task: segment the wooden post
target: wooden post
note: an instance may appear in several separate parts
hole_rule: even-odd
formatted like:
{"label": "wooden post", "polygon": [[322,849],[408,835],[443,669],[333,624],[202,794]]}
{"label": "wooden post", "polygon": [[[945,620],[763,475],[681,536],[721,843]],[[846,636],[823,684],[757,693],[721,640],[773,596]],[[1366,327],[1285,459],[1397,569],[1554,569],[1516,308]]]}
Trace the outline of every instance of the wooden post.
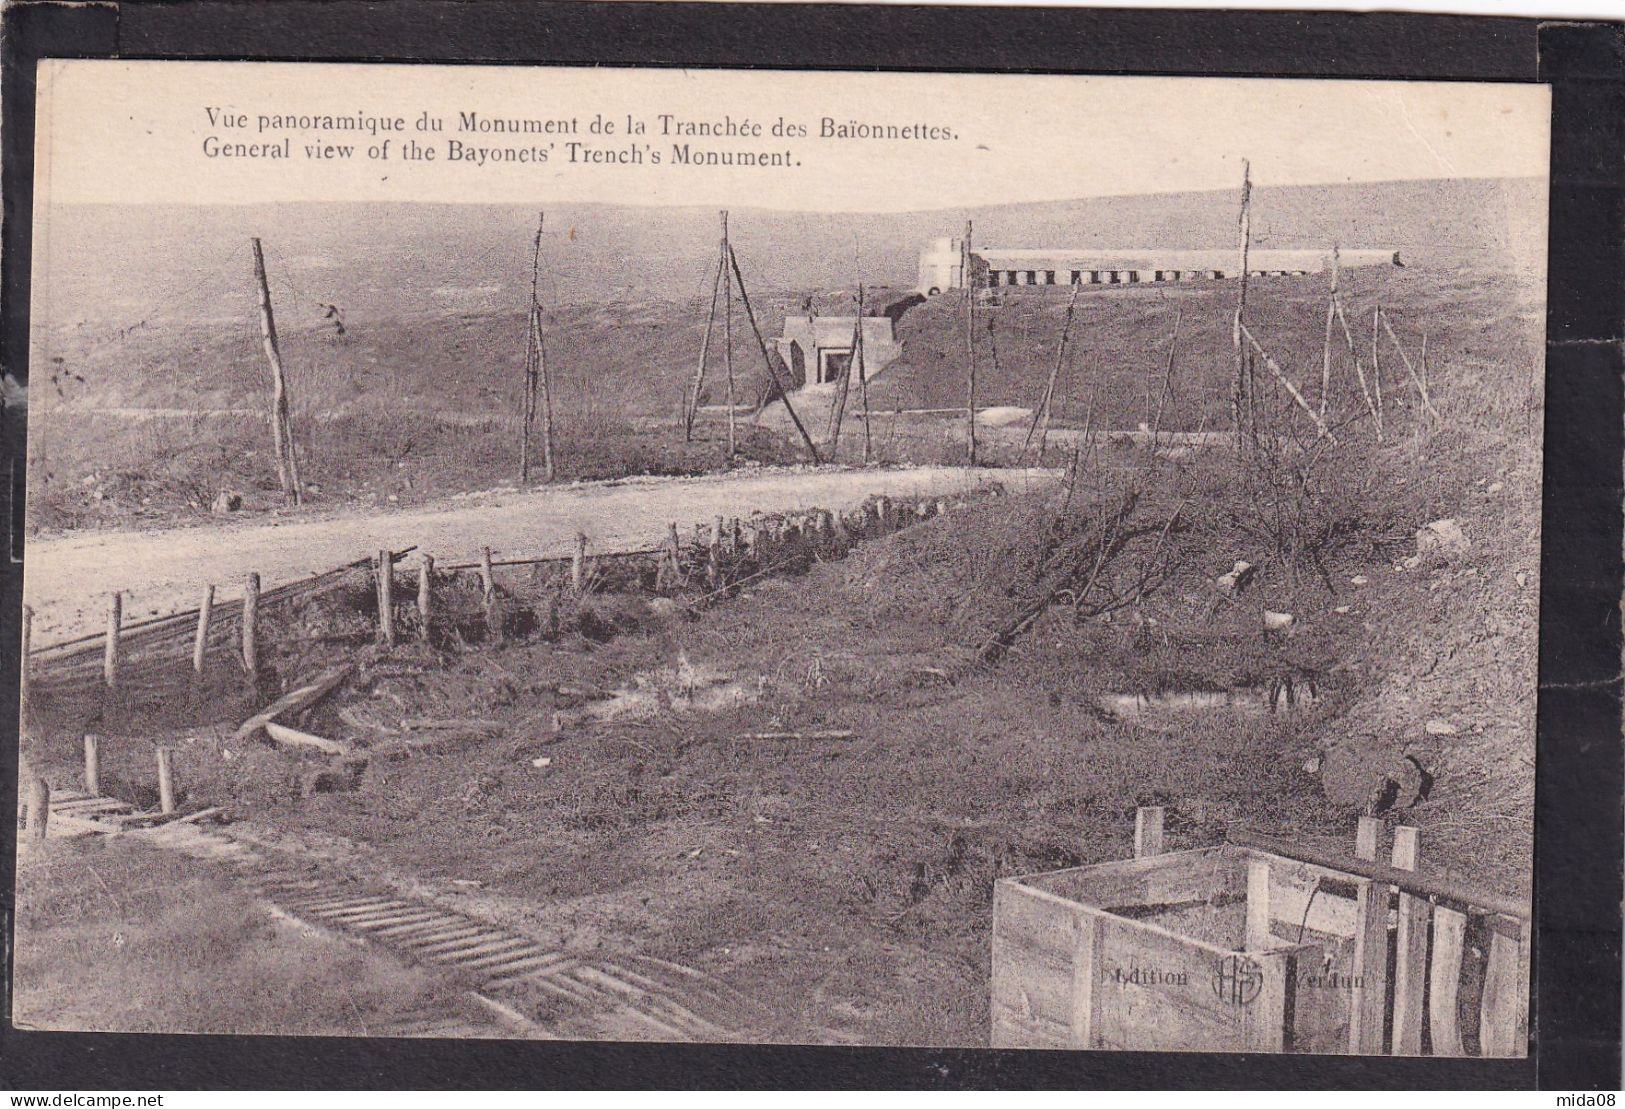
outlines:
{"label": "wooden post", "polygon": [[417,603],[420,620],[420,637],[422,641],[429,642],[431,637],[432,607],[432,584],[434,569],[434,558],[425,552],[421,555],[420,564]]}
{"label": "wooden post", "polygon": [[193,659],[193,668],[195,675],[202,676],[205,672],[206,665],[207,643],[210,627],[215,590],[214,584],[206,586],[200,605],[197,629],[195,635]]}
{"label": "wooden post", "polygon": [[1319,403],[1319,414],[1323,422],[1327,414],[1331,380],[1331,356],[1336,304],[1339,293],[1340,267],[1339,245],[1334,242],[1331,257],[1330,287],[1326,313],[1323,353],[1322,376]]}
{"label": "wooden post", "polygon": [[715,519],[714,527],[708,545],[707,568],[707,582],[713,588],[720,582],[721,574],[720,564],[722,551],[723,517],[719,515]]}
{"label": "wooden post", "polygon": [[[1399,895],[1395,944],[1394,992],[1391,1054],[1409,1056],[1421,1054],[1421,1035],[1424,1017],[1424,992],[1426,980],[1429,902],[1401,891]],[[1395,828],[1390,864],[1397,869],[1415,871],[1418,860],[1418,830],[1410,825]]]}
{"label": "wooden post", "polygon": [[1271,871],[1269,859],[1259,855],[1250,855],[1247,864],[1246,907],[1245,912],[1244,947],[1248,952],[1265,950],[1272,946],[1271,923]]}
{"label": "wooden post", "polygon": [[972,255],[972,222],[967,219],[962,248],[962,279],[965,290],[965,311],[967,358],[967,465],[973,467],[977,465],[977,448],[975,424],[976,404],[976,367],[974,343],[974,300],[975,296]]}
{"label": "wooden post", "polygon": [[1243,177],[1238,232],[1239,244],[1238,251],[1239,283],[1233,325],[1233,341],[1235,364],[1232,386],[1231,413],[1238,451],[1246,437],[1247,430],[1243,423],[1243,404],[1248,392],[1248,351],[1242,340],[1242,329],[1245,317],[1250,245],[1250,205],[1251,189],[1249,160],[1243,159]]}
{"label": "wooden post", "polygon": [[26,838],[34,842],[43,842],[48,836],[50,785],[44,777],[34,776],[30,782],[25,830]]}
{"label": "wooden post", "polygon": [[[1383,1052],[1383,1025],[1386,995],[1388,933],[1387,918],[1388,884],[1363,878],[1356,881],[1356,918],[1351,976],[1354,982],[1350,998],[1349,1051],[1354,1054],[1376,1055]],[[1355,847],[1355,857],[1375,861],[1382,821],[1365,815],[1359,821]]]}
{"label": "wooden post", "polygon": [[674,582],[681,579],[681,547],[678,530],[674,521],[669,524],[668,551]]}
{"label": "wooden post", "polygon": [[302,504],[302,491],[293,443],[286,382],[279,351],[272,307],[260,239],[255,237],[251,241],[256,280],[258,287],[262,337],[272,383],[272,403],[270,420],[281,488],[288,503],[294,505]]}
{"label": "wooden post", "polygon": [[489,546],[482,546],[480,553],[480,575],[482,587],[482,605],[487,638],[493,642],[500,641],[503,633],[502,622],[499,612],[491,550]]}
{"label": "wooden post", "polygon": [[586,556],[587,538],[584,533],[578,532],[572,557],[571,568],[571,577],[572,587],[577,593],[581,593],[585,588],[586,576],[585,560]]}
{"label": "wooden post", "polygon": [[379,640],[386,646],[395,646],[393,591],[393,568],[390,550],[384,549],[378,552],[377,573]]}
{"label": "wooden post", "polygon": [[1159,855],[1163,852],[1163,834],[1165,806],[1142,806],[1137,808],[1134,843],[1134,854],[1137,859]]}
{"label": "wooden post", "polygon": [[246,578],[242,617],[242,661],[245,672],[251,683],[258,679],[257,634],[257,615],[260,587],[260,576],[255,572],[251,572]]}
{"label": "wooden post", "polygon": [[84,758],[83,780],[86,792],[92,796],[100,796],[99,761],[99,735],[87,733],[83,736]]}
{"label": "wooden post", "polygon": [[160,745],[157,749],[157,765],[160,811],[166,814],[174,812],[176,808],[170,749]]}
{"label": "wooden post", "polygon": [[822,461],[815,444],[790,401],[789,392],[781,381],[769,355],[749,301],[735,253],[729,245],[728,256],[733,276],[737,282],[742,302],[774,389],[782,400],[815,465]]}
{"label": "wooden post", "polygon": [[122,594],[114,591],[109,597],[105,636],[103,673],[105,686],[110,690],[117,686],[119,662],[119,646],[122,612]]}

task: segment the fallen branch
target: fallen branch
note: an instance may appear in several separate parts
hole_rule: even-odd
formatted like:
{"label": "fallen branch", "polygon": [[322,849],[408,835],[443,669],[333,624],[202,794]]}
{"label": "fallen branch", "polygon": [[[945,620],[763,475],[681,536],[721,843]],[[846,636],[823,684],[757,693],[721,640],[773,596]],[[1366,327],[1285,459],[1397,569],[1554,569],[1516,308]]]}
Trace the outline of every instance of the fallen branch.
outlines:
{"label": "fallen branch", "polygon": [[766,740],[848,740],[854,738],[855,733],[851,730],[839,729],[820,731],[786,731],[747,733],[741,739]]}

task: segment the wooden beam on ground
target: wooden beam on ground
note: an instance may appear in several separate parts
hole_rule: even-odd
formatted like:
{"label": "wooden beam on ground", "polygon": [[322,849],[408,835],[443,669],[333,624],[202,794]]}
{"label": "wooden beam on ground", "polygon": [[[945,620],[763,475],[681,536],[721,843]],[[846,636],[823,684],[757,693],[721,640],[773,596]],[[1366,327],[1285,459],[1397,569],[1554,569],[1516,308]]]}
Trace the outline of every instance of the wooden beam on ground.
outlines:
{"label": "wooden beam on ground", "polygon": [[296,714],[311,707],[334,690],[354,672],[356,663],[350,662],[330,668],[308,683],[285,694],[244,722],[233,735],[233,740],[240,740],[253,735],[281,716]]}
{"label": "wooden beam on ground", "polygon": [[268,720],[264,725],[265,732],[271,739],[283,745],[313,748],[329,754],[340,755],[348,754],[350,748],[345,744],[288,727]]}

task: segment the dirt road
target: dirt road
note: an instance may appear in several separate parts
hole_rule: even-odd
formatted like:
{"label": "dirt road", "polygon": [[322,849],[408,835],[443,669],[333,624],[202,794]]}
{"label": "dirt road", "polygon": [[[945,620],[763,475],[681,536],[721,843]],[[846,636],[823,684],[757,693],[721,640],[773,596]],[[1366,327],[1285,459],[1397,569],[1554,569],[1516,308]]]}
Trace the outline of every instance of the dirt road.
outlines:
{"label": "dirt road", "polygon": [[315,517],[231,520],[217,526],[83,534],[30,540],[26,550],[25,599],[34,608],[33,643],[39,647],[101,629],[108,592],[123,591],[126,622],[196,606],[205,585],[215,583],[221,600],[238,596],[248,572],[259,571],[265,589],[389,548],[415,546],[444,562],[468,560],[487,544],[497,557],[569,554],[577,531],[587,535],[591,550],[610,551],[657,545],[672,521],[685,528],[718,515],[736,516],[814,507],[849,509],[875,493],[901,497],[927,493],[953,493],[997,481],[1013,492],[1056,481],[1056,471],[918,467],[870,470],[773,470],[694,478],[657,478],[575,485],[527,492],[497,491],[454,497],[432,507],[397,511],[352,512]]}

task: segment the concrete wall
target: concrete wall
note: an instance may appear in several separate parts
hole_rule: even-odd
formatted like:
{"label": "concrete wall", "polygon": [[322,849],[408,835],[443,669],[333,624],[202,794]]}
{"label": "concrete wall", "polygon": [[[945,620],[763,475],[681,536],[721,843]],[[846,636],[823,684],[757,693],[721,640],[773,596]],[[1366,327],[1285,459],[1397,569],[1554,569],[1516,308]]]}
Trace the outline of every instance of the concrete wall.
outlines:
{"label": "concrete wall", "polygon": [[[1091,250],[986,248],[972,253],[973,275],[980,285],[997,287],[1042,285],[1151,283],[1214,279],[1234,276],[1238,259],[1236,250]],[[1258,276],[1287,276],[1322,272],[1330,267],[1330,249],[1305,250],[1254,250],[1249,253],[1248,274]],[[919,291],[927,295],[963,286],[958,239],[938,239],[921,254]],[[1340,266],[1350,268],[1401,264],[1397,251],[1384,249],[1345,250],[1339,254]]]}

